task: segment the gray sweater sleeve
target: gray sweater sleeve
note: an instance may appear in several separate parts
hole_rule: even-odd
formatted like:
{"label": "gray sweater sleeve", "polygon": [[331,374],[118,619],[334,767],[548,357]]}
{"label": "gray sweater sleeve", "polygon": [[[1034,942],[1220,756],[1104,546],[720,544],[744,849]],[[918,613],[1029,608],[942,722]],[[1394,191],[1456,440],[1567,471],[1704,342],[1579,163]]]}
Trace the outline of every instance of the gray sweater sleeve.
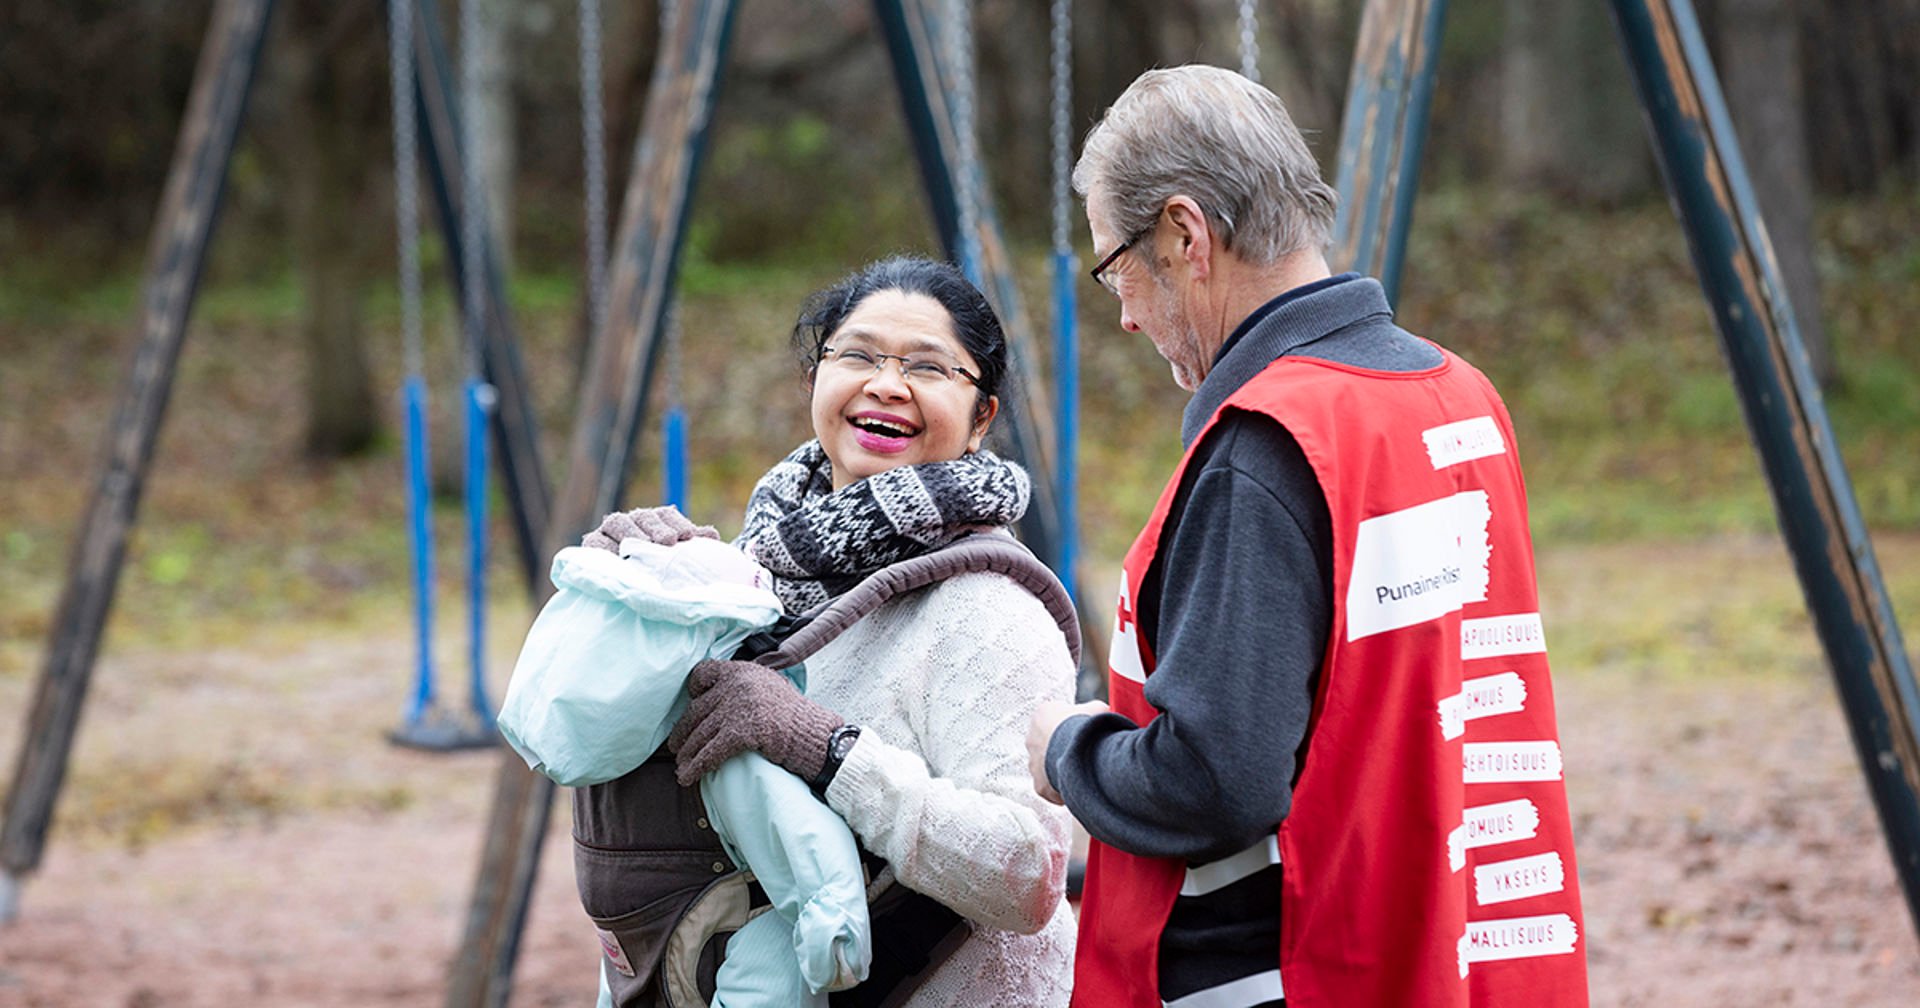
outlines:
{"label": "gray sweater sleeve", "polygon": [[1048,776],[1092,836],[1127,852],[1203,863],[1240,851],[1272,831],[1288,812],[1298,752],[1306,734],[1318,668],[1324,656],[1331,618],[1331,531],[1324,495],[1298,444],[1275,421],[1238,412],[1222,419],[1206,439],[1176,500],[1139,604],[1142,628],[1157,658],[1144,695],[1161,714],[1143,728],[1117,713],[1069,719],[1053,736],[1047,752]]}

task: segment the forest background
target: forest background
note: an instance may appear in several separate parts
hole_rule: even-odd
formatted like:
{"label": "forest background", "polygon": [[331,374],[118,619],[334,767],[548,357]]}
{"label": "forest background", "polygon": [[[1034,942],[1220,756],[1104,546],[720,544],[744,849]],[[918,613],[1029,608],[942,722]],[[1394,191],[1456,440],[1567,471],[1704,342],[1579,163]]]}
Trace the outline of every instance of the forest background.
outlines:
{"label": "forest background", "polygon": [[[1756,1003],[1793,1003],[1794,963],[1872,995],[1912,989],[1920,964],[1680,229],[1668,207],[1604,3],[1455,0],[1448,21],[1398,317],[1487,370],[1509,401],[1522,444],[1559,677],[1601,717],[1569,726],[1569,777],[1591,741],[1581,850],[1606,1004],[1744,995]],[[0,933],[0,1003],[61,1004],[62,983],[42,970],[66,936],[139,927],[93,917],[104,879],[285,837],[287,822],[360,850],[385,842],[446,863],[438,890],[392,911],[445,952],[467,884],[491,763],[393,756],[377,737],[400,713],[412,652],[397,391],[401,379],[384,7],[369,0],[281,0],[228,185],[227,198],[54,835],[44,899],[57,911]],[[133,347],[146,245],[212,3],[13,0],[0,11],[0,751],[14,752],[70,551]],[[864,2],[744,0],[679,276],[680,340],[654,398],[683,401],[691,422],[690,512],[733,533],[752,480],[805,434],[804,392],[784,339],[801,297],[862,262],[891,252],[933,252],[935,240],[881,43]],[[1920,0],[1710,0],[1700,10],[1856,492],[1903,621],[1920,618],[1920,348],[1908,322],[1920,309]],[[562,457],[586,341],[576,7],[561,0],[481,0],[490,203],[511,262],[509,290],[549,458]],[[1114,304],[1082,282],[1082,509],[1086,589],[1104,598],[1121,554],[1177,458],[1180,393],[1145,339],[1119,332]],[[981,149],[1034,321],[1045,332],[1048,234],[1047,5],[1033,0],[976,1]],[[1075,4],[1074,138],[1148,65],[1239,62],[1232,0],[1119,0]],[[1261,73],[1294,110],[1330,178],[1360,7],[1354,0],[1261,2]],[[463,367],[439,243],[425,244],[443,657],[462,648],[457,393]],[[618,202],[658,35],[656,3],[608,0],[605,39],[610,172]],[[496,700],[531,610],[496,516],[489,685]],[[220,1003],[211,974],[178,986],[126,980],[127,1003]],[[1769,853],[1869,872],[1836,890],[1748,860]],[[341,818],[376,828],[451,817],[460,837],[369,840]],[[658,419],[649,424],[627,500],[660,497]],[[1607,843],[1679,866],[1669,885],[1589,853]],[[156,906],[218,899],[225,881],[184,870],[192,893],[147,891]],[[231,982],[275,991],[272,953],[247,954]],[[1692,753],[1727,775],[1686,783],[1658,753]],[[432,985],[439,959],[398,978],[373,971],[367,991]],[[241,941],[187,913],[181,922],[210,947]],[[1646,802],[1630,826],[1606,820],[1608,802]],[[1684,948],[1700,955],[1666,971],[1647,966]],[[1070,230],[1083,261],[1090,252],[1077,205]],[[1676,974],[1703,968],[1718,979],[1689,989]],[[546,870],[565,886],[564,850]]]}

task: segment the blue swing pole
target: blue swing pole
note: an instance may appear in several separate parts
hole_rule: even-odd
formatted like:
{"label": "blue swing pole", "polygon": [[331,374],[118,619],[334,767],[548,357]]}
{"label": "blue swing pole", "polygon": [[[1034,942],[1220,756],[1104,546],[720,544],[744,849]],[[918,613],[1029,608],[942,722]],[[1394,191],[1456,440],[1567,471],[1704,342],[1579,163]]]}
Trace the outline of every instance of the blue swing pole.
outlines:
{"label": "blue swing pole", "polygon": [[433,607],[432,537],[428,480],[428,448],[426,418],[426,386],[423,378],[416,373],[408,376],[403,389],[405,419],[407,498],[415,601],[416,661],[415,686],[404,715],[404,724],[411,725],[419,722],[433,701],[433,670],[432,647]]}
{"label": "blue swing pole", "polygon": [[684,512],[687,508],[687,473],[686,418],[684,409],[676,403],[667,410],[664,421],[665,502],[674,506]]}
{"label": "blue swing pole", "polygon": [[477,726],[483,734],[490,734],[494,727],[494,717],[486,692],[484,679],[486,642],[485,636],[487,529],[490,464],[488,443],[490,422],[496,396],[494,388],[475,373],[466,383],[466,497],[470,564],[469,573],[470,605],[470,701]]}
{"label": "blue swing pole", "polygon": [[1060,248],[1053,254],[1053,304],[1055,324],[1057,475],[1059,491],[1060,533],[1058,568],[1071,596],[1076,580],[1072,575],[1077,559],[1077,475],[1078,371],[1076,279],[1079,271],[1077,258],[1071,248]]}
{"label": "blue swing pole", "polygon": [[669,310],[667,326],[667,405],[663,419],[663,500],[684,512],[688,509],[688,461],[686,413],[680,392],[681,366],[681,350],[679,314],[677,307]]}

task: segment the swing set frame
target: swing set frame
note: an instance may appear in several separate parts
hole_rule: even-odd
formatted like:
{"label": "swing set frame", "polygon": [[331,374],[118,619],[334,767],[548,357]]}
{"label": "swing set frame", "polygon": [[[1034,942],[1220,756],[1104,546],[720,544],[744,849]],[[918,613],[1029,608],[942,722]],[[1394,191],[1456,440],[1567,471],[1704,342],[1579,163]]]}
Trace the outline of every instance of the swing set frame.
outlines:
{"label": "swing set frame", "polygon": [[[1820,640],[1911,912],[1920,924],[1920,694],[1803,346],[1690,0],[1608,0],[1672,203],[1684,229]],[[432,0],[417,0],[415,89],[424,158],[455,285],[477,284],[485,307],[479,349],[483,373],[500,394],[492,421],[520,563],[536,601],[548,595],[543,560],[619,503],[647,408],[686,225],[737,6],[736,0],[685,0],[660,44],[616,239],[604,321],[595,333],[561,483],[548,483],[491,237],[480,231],[480,276],[462,269],[459,129]],[[81,527],[0,830],[0,921],[15,913],[18,880],[37,867],[158,431],[273,0],[218,0],[149,249],[139,348],[109,435],[105,463]],[[1332,262],[1381,277],[1392,298],[1402,269],[1446,0],[1368,0],[1361,23],[1338,156],[1339,209]],[[1017,356],[1033,343],[990,201],[982,196],[963,218],[959,192],[985,193],[976,165],[962,163],[938,0],[873,0],[941,243],[950,254],[977,247],[982,285],[1005,319]],[[505,1004],[555,787],[503,750],[487,842],[445,1003],[460,1007]],[[1014,452],[1036,472],[1035,504],[1021,530],[1036,552],[1053,557],[1064,526],[1049,458],[1043,390],[1031,384],[1008,404]]]}

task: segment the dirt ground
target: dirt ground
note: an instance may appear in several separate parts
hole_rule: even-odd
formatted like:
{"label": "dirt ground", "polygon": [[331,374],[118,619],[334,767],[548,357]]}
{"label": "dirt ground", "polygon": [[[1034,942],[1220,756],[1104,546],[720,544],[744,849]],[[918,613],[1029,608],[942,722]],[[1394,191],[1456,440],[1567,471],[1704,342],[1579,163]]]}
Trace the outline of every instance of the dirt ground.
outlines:
{"label": "dirt ground", "polygon": [[[306,639],[268,632],[244,648],[213,653],[121,654],[107,640],[58,823],[41,869],[25,881],[19,921],[0,931],[0,1006],[369,1006],[438,1004],[474,875],[497,754],[431,756],[392,748],[381,739],[394,722],[412,645],[400,628]],[[1784,672],[1655,668],[1632,659],[1636,645],[1595,617],[1597,634],[1569,638],[1557,685],[1584,896],[1594,1004],[1606,1006],[1807,1005],[1903,1008],[1920,1002],[1920,951],[1831,688],[1815,660],[1795,658]],[[557,809],[517,970],[516,1005],[588,1005],[598,948],[574,901],[564,807]],[[1543,557],[1543,571],[1565,596],[1546,609],[1578,619],[1633,590],[1657,590],[1634,570],[1658,564],[1736,580],[1762,555],[1767,578],[1780,579],[1777,544],[1725,551],[1610,559],[1612,575],[1585,581],[1593,554]],[[31,677],[0,679],[0,751],[15,753]],[[1690,646],[1725,655],[1713,618],[1690,615],[1686,601],[1649,634],[1700,638]],[[1808,637],[1788,579],[1780,604],[1786,638]]]}

